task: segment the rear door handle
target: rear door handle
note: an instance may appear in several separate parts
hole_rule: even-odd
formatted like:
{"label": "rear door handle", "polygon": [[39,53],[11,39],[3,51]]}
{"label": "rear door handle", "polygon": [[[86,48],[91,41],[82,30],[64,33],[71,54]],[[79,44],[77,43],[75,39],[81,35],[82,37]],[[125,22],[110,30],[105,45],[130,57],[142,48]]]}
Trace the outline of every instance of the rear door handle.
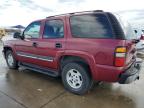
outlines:
{"label": "rear door handle", "polygon": [[35,42],[33,42],[32,46],[35,47],[37,47],[39,45]]}
{"label": "rear door handle", "polygon": [[60,43],[56,43],[55,46],[57,48],[62,48],[62,44]]}

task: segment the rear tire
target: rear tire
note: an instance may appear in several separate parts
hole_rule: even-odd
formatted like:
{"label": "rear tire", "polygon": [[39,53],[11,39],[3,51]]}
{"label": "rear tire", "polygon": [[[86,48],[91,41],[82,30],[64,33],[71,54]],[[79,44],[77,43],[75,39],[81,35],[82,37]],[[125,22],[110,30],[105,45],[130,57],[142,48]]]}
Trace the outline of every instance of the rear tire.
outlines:
{"label": "rear tire", "polygon": [[12,51],[11,50],[7,50],[5,56],[6,61],[7,65],[10,69],[17,69],[18,67],[18,63],[14,56]]}
{"label": "rear tire", "polygon": [[93,83],[92,79],[89,74],[88,71],[89,71],[87,67],[81,64],[72,62],[73,63],[69,63],[64,66],[62,70],[62,80],[64,85],[67,90],[73,93],[80,95],[84,94],[92,87]]}

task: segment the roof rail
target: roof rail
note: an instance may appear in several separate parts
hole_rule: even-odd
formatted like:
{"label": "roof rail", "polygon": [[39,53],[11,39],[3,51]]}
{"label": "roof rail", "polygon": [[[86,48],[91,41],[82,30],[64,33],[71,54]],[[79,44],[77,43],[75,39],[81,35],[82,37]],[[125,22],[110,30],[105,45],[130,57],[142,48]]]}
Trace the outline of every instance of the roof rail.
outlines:
{"label": "roof rail", "polygon": [[67,14],[58,14],[60,15],[56,15],[45,17],[47,18],[59,16],[65,15]]}
{"label": "roof rail", "polygon": [[92,10],[90,11],[86,11],[76,12],[68,13],[71,14],[80,13],[93,12],[105,12],[102,10]]}
{"label": "roof rail", "polygon": [[45,17],[47,18],[59,16],[70,14],[76,14],[80,13],[93,12],[105,12],[102,10],[94,10],[90,11],[87,11],[75,12],[63,14],[56,15]]}
{"label": "roof rail", "polygon": [[92,12],[105,12],[102,10],[95,10]]}

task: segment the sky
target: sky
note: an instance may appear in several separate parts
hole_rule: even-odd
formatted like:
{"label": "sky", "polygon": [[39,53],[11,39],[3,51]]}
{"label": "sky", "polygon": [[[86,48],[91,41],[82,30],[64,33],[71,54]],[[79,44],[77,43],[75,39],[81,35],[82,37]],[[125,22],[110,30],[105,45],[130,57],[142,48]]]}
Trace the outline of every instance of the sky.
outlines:
{"label": "sky", "polygon": [[73,12],[81,11],[94,10],[102,10],[106,11],[115,12],[119,14],[122,16],[136,27],[142,25],[140,26],[144,26],[144,1],[142,0],[0,0],[0,26],[8,26],[19,25],[27,26],[31,21],[47,17],[48,16],[66,13]]}

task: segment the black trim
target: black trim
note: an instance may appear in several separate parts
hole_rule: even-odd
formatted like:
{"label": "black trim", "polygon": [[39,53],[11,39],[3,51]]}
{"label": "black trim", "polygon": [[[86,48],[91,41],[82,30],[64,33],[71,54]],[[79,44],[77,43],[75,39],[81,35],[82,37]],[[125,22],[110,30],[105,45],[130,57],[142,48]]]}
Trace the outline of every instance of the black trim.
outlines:
{"label": "black trim", "polygon": [[55,70],[50,69],[38,66],[39,65],[29,64],[31,63],[26,63],[22,62],[24,63],[20,62],[19,63],[18,65],[30,70],[44,74],[54,77],[58,77],[60,74],[58,73],[61,73]]}
{"label": "black trim", "polygon": [[141,63],[140,62],[136,62],[132,64],[129,69],[127,69],[124,73],[120,74],[120,76],[119,83],[122,84],[128,84],[138,79],[139,79],[139,74],[141,67]]}

